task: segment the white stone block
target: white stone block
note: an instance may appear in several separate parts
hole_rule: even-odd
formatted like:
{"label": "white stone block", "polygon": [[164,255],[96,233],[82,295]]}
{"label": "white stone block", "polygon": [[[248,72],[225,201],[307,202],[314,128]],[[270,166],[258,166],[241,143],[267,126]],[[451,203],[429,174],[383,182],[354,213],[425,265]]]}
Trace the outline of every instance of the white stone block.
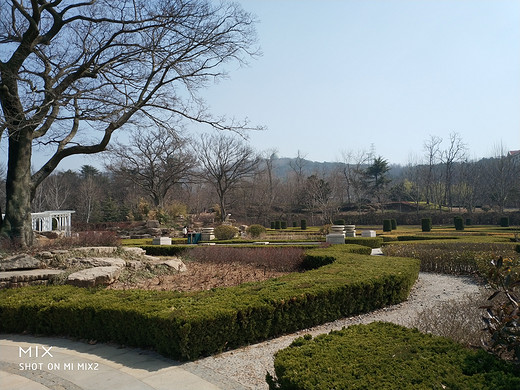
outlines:
{"label": "white stone block", "polygon": [[172,242],[170,237],[154,237],[152,243],[154,245],[171,245]]}
{"label": "white stone block", "polygon": [[326,235],[326,242],[332,244],[345,244],[345,234],[330,234]]}
{"label": "white stone block", "polygon": [[376,231],[370,230],[364,230],[366,231],[362,231],[362,237],[376,237]]}

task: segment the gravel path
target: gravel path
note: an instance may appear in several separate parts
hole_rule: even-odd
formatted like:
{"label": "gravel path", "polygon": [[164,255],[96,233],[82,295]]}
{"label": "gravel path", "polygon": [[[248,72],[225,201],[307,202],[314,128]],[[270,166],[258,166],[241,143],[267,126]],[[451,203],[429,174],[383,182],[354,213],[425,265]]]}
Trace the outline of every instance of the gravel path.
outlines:
{"label": "gravel path", "polygon": [[464,295],[478,292],[479,286],[473,278],[426,273],[420,273],[418,280],[412,290],[409,298],[406,302],[363,315],[346,318],[254,345],[216,355],[187,364],[185,368],[202,376],[210,378],[213,371],[230,379],[229,388],[263,390],[268,389],[265,379],[267,371],[274,373],[273,362],[273,355],[277,351],[288,346],[295,338],[308,333],[314,336],[356,324],[365,324],[377,321],[387,321],[406,326],[412,322],[417,313],[442,301],[461,299]]}

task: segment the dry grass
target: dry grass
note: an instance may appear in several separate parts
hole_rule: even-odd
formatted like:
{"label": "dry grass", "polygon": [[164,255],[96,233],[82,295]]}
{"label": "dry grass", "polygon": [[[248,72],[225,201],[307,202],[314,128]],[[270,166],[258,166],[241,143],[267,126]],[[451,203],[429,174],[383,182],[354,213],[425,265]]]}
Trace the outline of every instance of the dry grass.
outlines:
{"label": "dry grass", "polygon": [[186,272],[169,272],[163,269],[148,271],[137,271],[123,278],[109,287],[115,289],[137,289],[179,291],[189,292],[193,291],[208,290],[213,288],[234,286],[248,282],[261,281],[277,277],[300,270],[303,259],[303,248],[240,248],[218,247],[199,247],[189,251],[189,258],[183,258],[187,268]]}
{"label": "dry grass", "polygon": [[411,325],[422,332],[432,334],[449,338],[468,347],[481,347],[483,343],[489,338],[488,334],[483,330],[484,326],[482,319],[484,312],[480,307],[485,304],[488,296],[484,290],[479,293],[465,295],[461,300],[452,300],[441,302],[433,306],[418,313],[417,316]]}
{"label": "dry grass", "polygon": [[169,291],[184,291],[188,292],[193,291],[208,290],[214,288],[235,286],[243,283],[255,281],[260,281],[281,276],[289,272],[275,271],[249,264],[242,264],[233,262],[224,264],[214,263],[202,263],[197,261],[193,261],[187,264],[187,271],[180,273],[155,275],[151,277],[130,281],[119,281],[110,286],[110,288],[117,289],[139,289]]}
{"label": "dry grass", "polygon": [[515,252],[511,246],[498,243],[478,243],[456,242],[426,243],[415,242],[404,244],[395,244],[387,245],[382,248],[384,254],[388,256],[409,257],[421,259],[421,272],[432,272],[450,274],[468,274],[485,273],[490,261],[501,256],[505,258],[519,259],[519,254]]}

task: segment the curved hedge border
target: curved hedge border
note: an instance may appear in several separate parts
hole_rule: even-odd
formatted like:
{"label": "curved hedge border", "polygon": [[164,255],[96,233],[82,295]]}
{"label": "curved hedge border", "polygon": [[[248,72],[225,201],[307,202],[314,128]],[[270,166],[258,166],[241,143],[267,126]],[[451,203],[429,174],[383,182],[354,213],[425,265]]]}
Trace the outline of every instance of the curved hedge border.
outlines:
{"label": "curved hedge border", "polygon": [[366,246],[373,249],[375,248],[379,248],[382,246],[383,242],[383,238],[381,237],[346,237],[345,239],[345,243],[348,244],[355,244],[359,245]]}
{"label": "curved hedge border", "polygon": [[520,388],[520,370],[481,351],[470,350],[448,339],[421,333],[415,329],[410,329],[390,323],[375,322],[369,325],[356,325],[311,339],[311,337],[298,338],[288,347],[277,352],[275,356],[275,366],[276,380],[268,375],[267,380],[271,389],[286,390],[373,389],[394,390],[411,389],[464,389],[515,390]]}
{"label": "curved hedge border", "polygon": [[346,251],[357,254],[370,255],[372,251],[370,247],[354,244],[349,244],[345,246],[341,245],[334,245],[327,248],[315,248],[315,249],[306,251],[302,264],[302,268],[307,270],[316,269],[332,263]]}
{"label": "curved hedge border", "polygon": [[[114,342],[130,346],[150,347],[167,356],[177,359],[192,359],[249,344],[347,316],[369,311],[405,300],[419,273],[419,260],[404,258],[386,258],[348,253],[349,246],[331,249],[336,261],[321,268],[301,273],[294,273],[262,282],[248,283],[235,287],[192,293],[127,290],[85,289],[68,286],[34,286],[0,291],[0,332],[29,332],[39,334],[60,335]],[[308,250],[311,256],[315,250],[320,253],[323,249]]]}

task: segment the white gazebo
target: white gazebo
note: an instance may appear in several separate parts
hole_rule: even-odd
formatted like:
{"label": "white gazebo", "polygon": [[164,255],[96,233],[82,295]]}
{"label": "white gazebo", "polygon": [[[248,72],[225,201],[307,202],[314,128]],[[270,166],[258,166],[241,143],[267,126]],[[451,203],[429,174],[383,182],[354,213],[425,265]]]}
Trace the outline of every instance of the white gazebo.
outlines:
{"label": "white gazebo", "polygon": [[32,219],[32,229],[35,231],[40,232],[57,231],[64,232],[68,238],[71,234],[71,215],[76,211],[66,210],[58,210],[56,211],[48,211],[36,213],[31,213]]}

